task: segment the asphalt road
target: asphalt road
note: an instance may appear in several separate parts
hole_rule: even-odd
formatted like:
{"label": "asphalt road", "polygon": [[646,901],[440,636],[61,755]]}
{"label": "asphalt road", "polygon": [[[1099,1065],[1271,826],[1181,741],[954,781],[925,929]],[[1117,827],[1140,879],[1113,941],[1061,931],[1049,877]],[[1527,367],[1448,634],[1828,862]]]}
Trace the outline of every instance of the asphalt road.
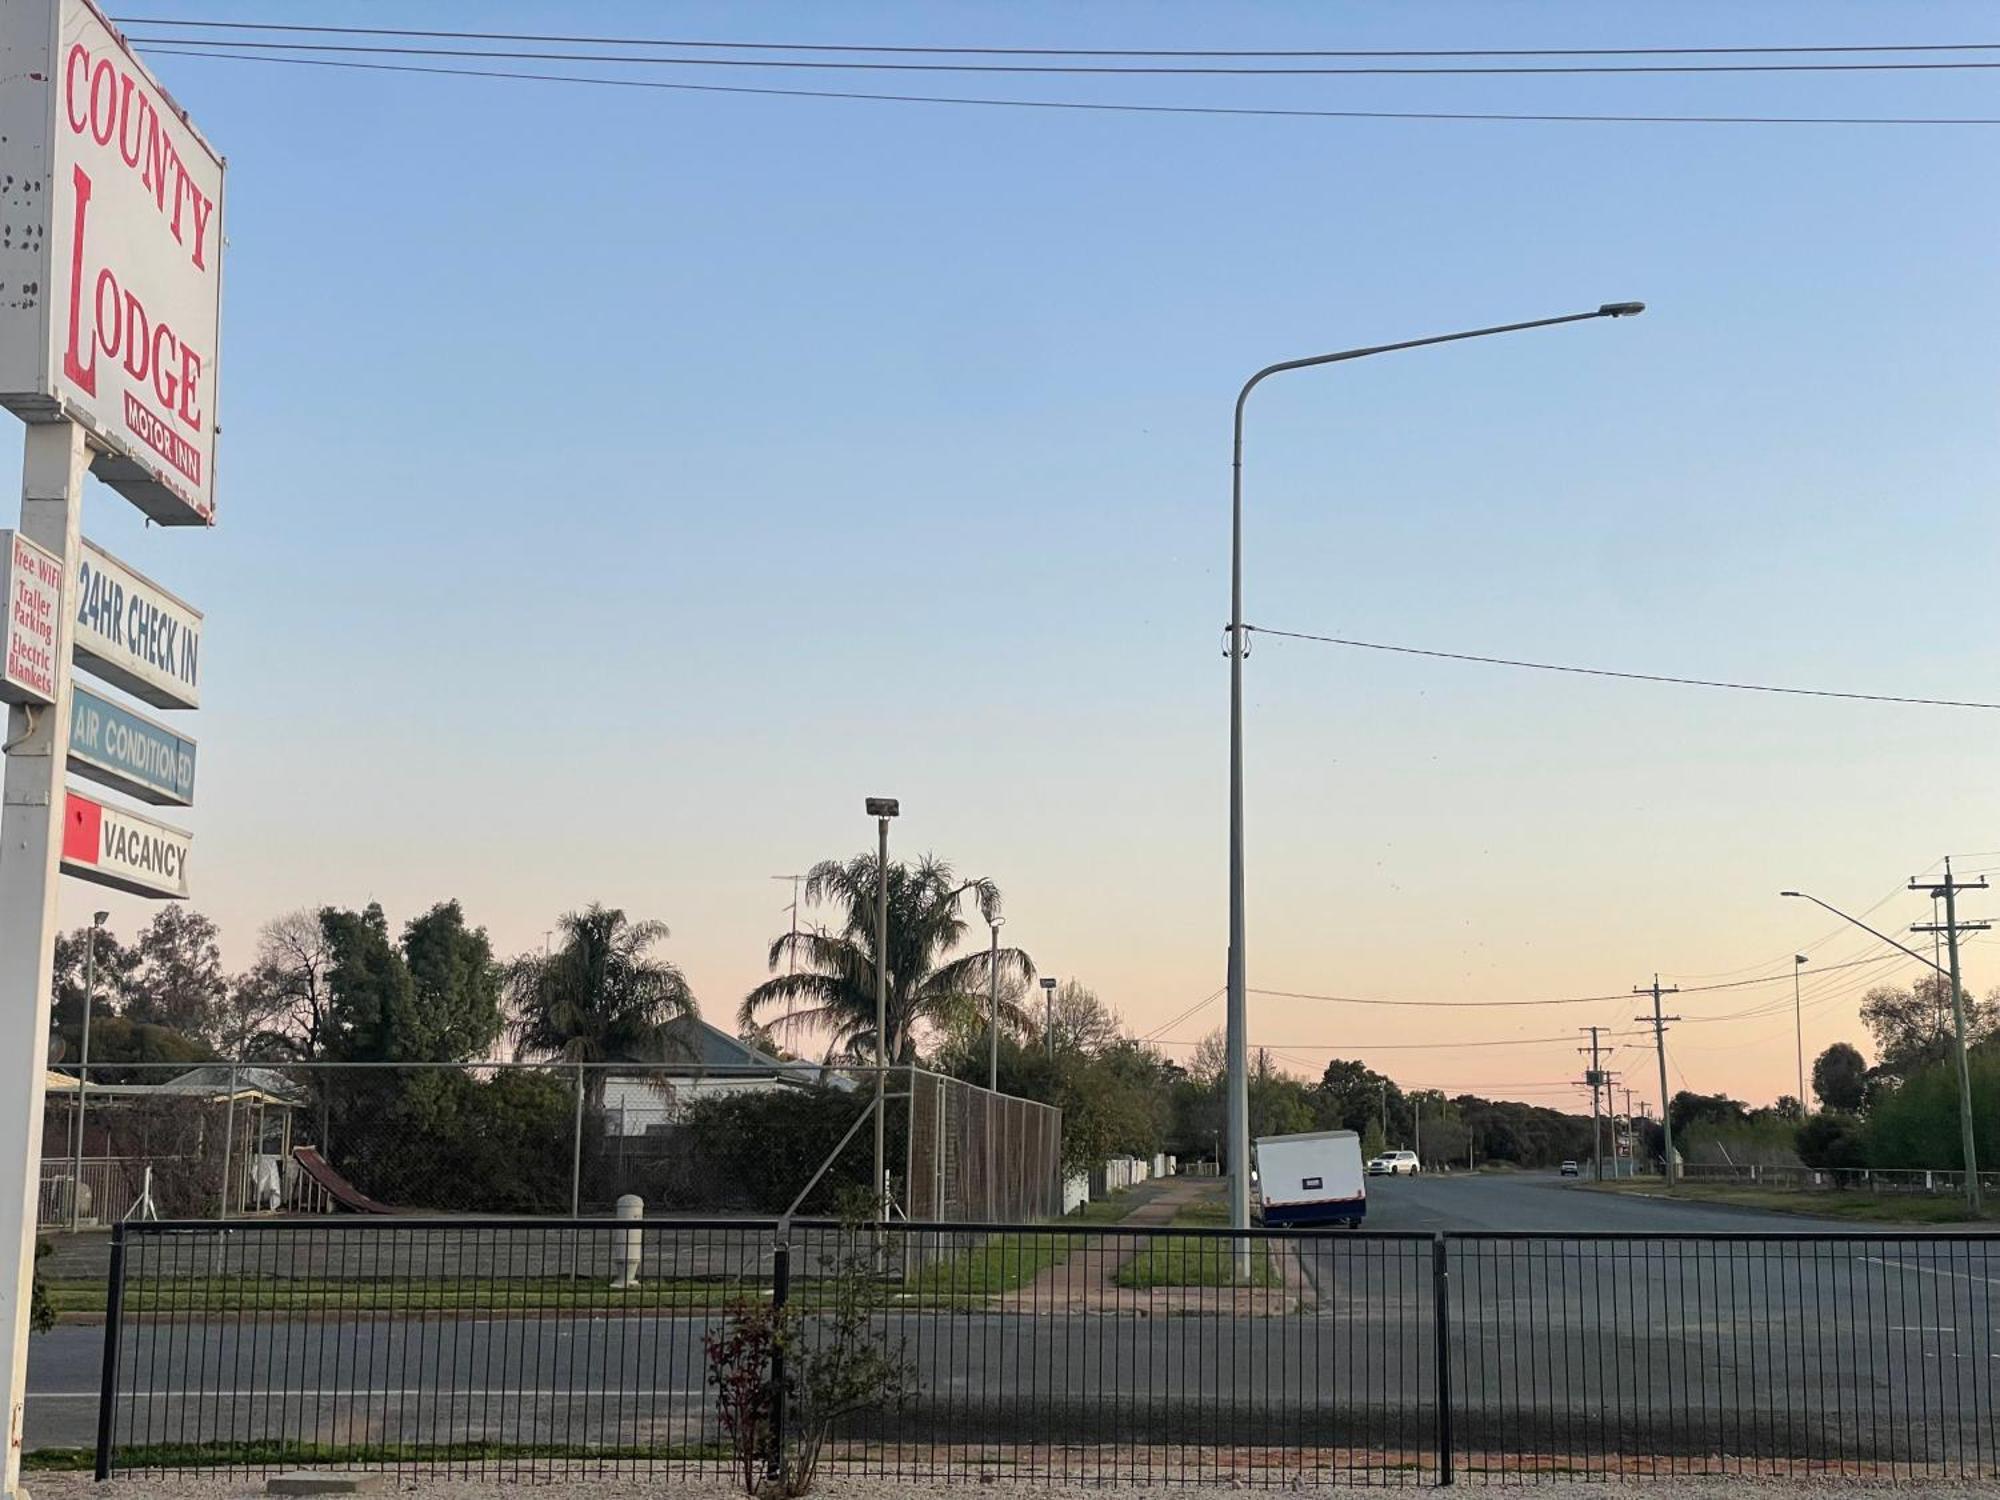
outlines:
{"label": "asphalt road", "polygon": [[1383,1231],[1523,1231],[1554,1234],[1601,1233],[1851,1232],[1870,1228],[1850,1221],[1770,1212],[1622,1192],[1601,1191],[1551,1172],[1452,1174],[1370,1179],[1366,1228]]}
{"label": "asphalt road", "polygon": [[[2000,1244],[1904,1233],[1871,1236],[1790,1216],[1598,1194],[1555,1178],[1524,1174],[1374,1182],[1368,1234],[1335,1233],[1296,1242],[1310,1296],[1284,1316],[1249,1316],[1219,1305],[1174,1316],[1064,1315],[908,1308],[888,1320],[915,1373],[915,1395],[878,1435],[908,1444],[1218,1443],[1350,1448],[1385,1455],[1428,1452],[1437,1429],[1437,1263],[1432,1231],[1531,1231],[1571,1238],[1452,1241],[1447,1258],[1449,1382],[1458,1450],[1602,1465],[1619,1454],[1683,1453],[2000,1466]],[[654,1446],[714,1440],[700,1343],[713,1318],[553,1314],[510,1318],[247,1318],[222,1322],[138,1321],[128,1329],[116,1425],[120,1445],[292,1436],[346,1443],[475,1441]],[[86,1447],[95,1433],[99,1330],[66,1327],[33,1343],[27,1444]],[[1787,1235],[1827,1229],[1839,1240],[1590,1238],[1594,1235]]]}

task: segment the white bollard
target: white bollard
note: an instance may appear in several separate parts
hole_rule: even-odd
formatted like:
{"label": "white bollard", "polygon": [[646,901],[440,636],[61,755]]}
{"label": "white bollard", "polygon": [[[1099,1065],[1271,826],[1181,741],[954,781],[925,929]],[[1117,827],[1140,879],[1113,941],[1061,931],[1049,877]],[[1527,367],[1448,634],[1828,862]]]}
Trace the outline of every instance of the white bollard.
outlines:
{"label": "white bollard", "polygon": [[614,1241],[613,1260],[617,1274],[611,1284],[612,1289],[631,1289],[639,1286],[639,1274],[643,1253],[643,1230],[636,1225],[643,1220],[644,1202],[638,1195],[626,1194],[616,1199],[615,1216],[619,1221],[631,1221],[635,1227],[617,1230]]}

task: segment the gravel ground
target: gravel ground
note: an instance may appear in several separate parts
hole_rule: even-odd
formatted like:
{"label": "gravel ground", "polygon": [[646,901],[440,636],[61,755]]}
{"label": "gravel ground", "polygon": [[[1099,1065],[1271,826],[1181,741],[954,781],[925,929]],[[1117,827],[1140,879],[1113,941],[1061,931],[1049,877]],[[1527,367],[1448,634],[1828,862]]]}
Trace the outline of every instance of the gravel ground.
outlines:
{"label": "gravel ground", "polygon": [[[1729,1480],[1661,1479],[1635,1484],[1615,1484],[1598,1481],[1550,1481],[1532,1486],[1537,1500],[1715,1500],[1747,1494],[1771,1496],[1872,1493],[2000,1500],[2000,1483],[1896,1483],[1827,1478],[1808,1480]],[[669,1479],[610,1476],[590,1480],[566,1479],[563,1486],[582,1500],[742,1500],[741,1490],[719,1479],[686,1477]],[[247,1500],[264,1494],[262,1479],[203,1477],[113,1480],[110,1495],[178,1497],[182,1500]],[[939,1500],[940,1486],[842,1477],[823,1480],[811,1493],[826,1500]],[[426,1500],[493,1500],[504,1491],[501,1481],[403,1480],[383,1475],[376,1495],[416,1495]],[[34,1500],[103,1500],[103,1495],[84,1474],[25,1475]],[[1004,1486],[1028,1500],[1104,1500],[1107,1489],[1022,1483]],[[1155,1491],[1177,1500],[1240,1500],[1257,1490],[1162,1486]],[[1334,1500],[1379,1500],[1386,1490],[1340,1487],[1301,1491]],[[1003,1485],[963,1485],[971,1495],[991,1494]],[[1511,1488],[1471,1484],[1461,1490]]]}

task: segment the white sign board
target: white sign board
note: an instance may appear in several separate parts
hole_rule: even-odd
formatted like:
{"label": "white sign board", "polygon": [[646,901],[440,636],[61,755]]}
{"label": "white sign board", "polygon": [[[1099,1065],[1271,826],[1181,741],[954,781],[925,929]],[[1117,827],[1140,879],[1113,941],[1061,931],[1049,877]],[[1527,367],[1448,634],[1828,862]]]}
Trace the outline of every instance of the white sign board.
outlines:
{"label": "white sign board", "polygon": [[61,864],[64,873],[141,896],[180,899],[188,897],[187,867],[192,835],[70,790],[66,795]]}
{"label": "white sign board", "polygon": [[223,221],[224,164],[89,0],[5,0],[0,5],[0,302],[0,402],[30,421],[68,416],[88,428],[98,476],[163,524],[210,524],[214,517],[213,478]]}
{"label": "white sign board", "polygon": [[55,699],[59,678],[56,641],[62,598],[62,565],[54,554],[14,532],[0,530],[0,596],[4,596],[6,615],[0,622],[0,701],[49,705]]}
{"label": "white sign board", "polygon": [[85,540],[79,565],[73,653],[77,666],[160,708],[198,708],[203,617],[200,612]]}

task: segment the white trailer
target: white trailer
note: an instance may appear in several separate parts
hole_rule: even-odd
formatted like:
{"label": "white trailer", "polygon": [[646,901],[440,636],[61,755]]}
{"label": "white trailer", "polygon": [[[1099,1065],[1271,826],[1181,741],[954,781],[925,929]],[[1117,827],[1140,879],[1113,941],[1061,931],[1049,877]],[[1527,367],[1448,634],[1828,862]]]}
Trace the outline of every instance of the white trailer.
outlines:
{"label": "white trailer", "polygon": [[1365,1176],[1358,1134],[1343,1130],[1259,1138],[1254,1144],[1259,1221],[1266,1227],[1281,1228],[1343,1223],[1351,1227],[1359,1224],[1366,1212]]}

